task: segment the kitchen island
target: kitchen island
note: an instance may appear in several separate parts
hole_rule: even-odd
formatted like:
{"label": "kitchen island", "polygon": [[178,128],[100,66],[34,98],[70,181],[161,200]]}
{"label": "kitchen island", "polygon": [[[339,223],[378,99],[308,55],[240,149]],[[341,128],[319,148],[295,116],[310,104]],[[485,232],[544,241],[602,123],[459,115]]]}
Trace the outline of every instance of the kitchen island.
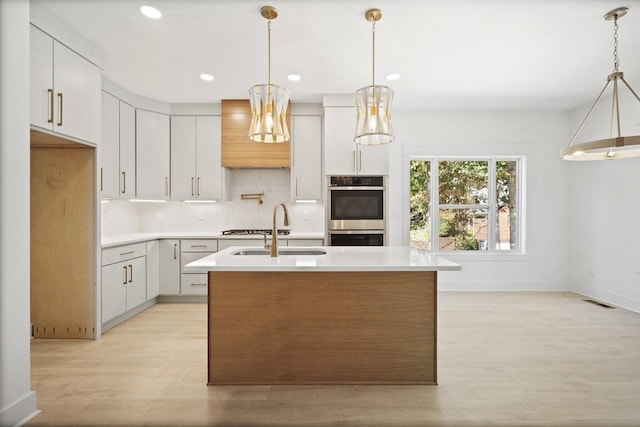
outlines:
{"label": "kitchen island", "polygon": [[267,251],[256,248],[231,247],[187,265],[208,270],[208,381],[209,385],[232,384],[437,384],[436,361],[437,271],[458,271],[460,266],[431,253],[409,247],[330,247],[298,248],[289,246],[281,248],[279,257],[271,258]]}

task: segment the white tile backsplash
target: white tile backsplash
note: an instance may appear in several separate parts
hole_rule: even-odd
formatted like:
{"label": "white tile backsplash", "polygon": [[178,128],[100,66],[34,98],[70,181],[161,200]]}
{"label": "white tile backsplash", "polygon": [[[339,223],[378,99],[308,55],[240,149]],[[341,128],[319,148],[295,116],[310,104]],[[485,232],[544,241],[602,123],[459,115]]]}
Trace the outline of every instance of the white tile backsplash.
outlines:
{"label": "white tile backsplash", "polygon": [[[324,204],[320,202],[309,204],[295,204],[290,199],[290,171],[277,169],[242,169],[230,171],[228,187],[228,200],[216,203],[195,203],[173,202],[160,203],[120,201],[116,200],[102,202],[102,235],[109,235],[136,232],[206,232],[219,231],[232,228],[271,228],[274,205],[279,201],[285,202],[289,211],[291,222],[290,228],[295,231],[324,232]],[[264,193],[262,205],[256,200],[241,200],[241,193]],[[279,211],[276,223],[281,227],[283,223],[283,213]]]}

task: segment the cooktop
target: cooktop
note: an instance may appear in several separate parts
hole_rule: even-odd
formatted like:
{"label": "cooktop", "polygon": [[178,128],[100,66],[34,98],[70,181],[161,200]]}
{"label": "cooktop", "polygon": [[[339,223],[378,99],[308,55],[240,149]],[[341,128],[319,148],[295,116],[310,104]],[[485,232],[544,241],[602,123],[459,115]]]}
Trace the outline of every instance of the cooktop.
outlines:
{"label": "cooktop", "polygon": [[[222,235],[261,235],[265,234],[269,235],[273,234],[271,229],[230,229],[222,231]],[[278,229],[277,232],[278,235],[288,235],[291,231],[288,229]]]}

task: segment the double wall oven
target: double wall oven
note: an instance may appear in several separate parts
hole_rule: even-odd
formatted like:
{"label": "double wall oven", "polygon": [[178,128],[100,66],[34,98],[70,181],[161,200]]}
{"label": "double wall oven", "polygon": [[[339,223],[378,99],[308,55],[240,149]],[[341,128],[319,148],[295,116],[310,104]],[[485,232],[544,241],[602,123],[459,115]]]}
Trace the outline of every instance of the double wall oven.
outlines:
{"label": "double wall oven", "polygon": [[327,224],[329,246],[385,246],[386,234],[386,224],[385,220],[386,210],[385,181],[384,176],[329,176]]}

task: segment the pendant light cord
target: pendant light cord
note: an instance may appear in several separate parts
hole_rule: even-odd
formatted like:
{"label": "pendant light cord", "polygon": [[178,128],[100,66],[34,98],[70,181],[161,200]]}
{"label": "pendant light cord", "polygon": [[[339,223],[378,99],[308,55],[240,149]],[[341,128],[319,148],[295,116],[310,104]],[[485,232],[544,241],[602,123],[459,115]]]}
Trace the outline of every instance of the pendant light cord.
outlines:
{"label": "pendant light cord", "polygon": [[619,71],[619,67],[618,46],[618,30],[617,15],[614,19],[614,48],[613,52],[614,60],[614,69],[613,71],[614,73]]}
{"label": "pendant light cord", "polygon": [[269,87],[271,84],[270,76],[271,60],[270,62],[271,54],[271,19],[269,19],[268,22],[268,81]]}
{"label": "pendant light cord", "polygon": [[374,20],[372,24],[372,76],[372,86],[375,87],[375,27],[376,21]]}

